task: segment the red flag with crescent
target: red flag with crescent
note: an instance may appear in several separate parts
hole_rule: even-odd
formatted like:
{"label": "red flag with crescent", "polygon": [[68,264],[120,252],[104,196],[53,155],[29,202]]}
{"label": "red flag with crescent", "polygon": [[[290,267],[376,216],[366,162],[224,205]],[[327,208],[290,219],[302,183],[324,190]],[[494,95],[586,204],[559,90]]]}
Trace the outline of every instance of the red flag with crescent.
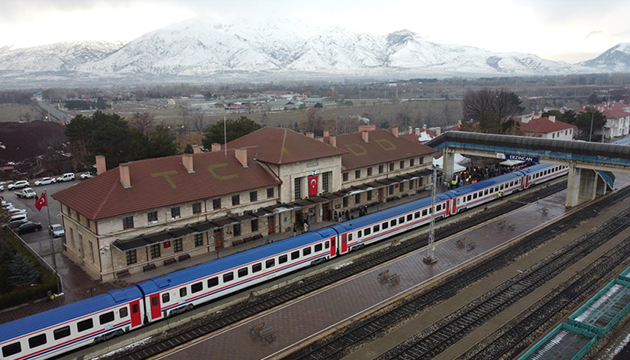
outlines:
{"label": "red flag with crescent", "polygon": [[309,196],[314,196],[318,194],[318,176],[316,175],[314,176],[309,176],[308,180],[309,182]]}
{"label": "red flag with crescent", "polygon": [[47,206],[47,204],[46,193],[43,193],[37,200],[35,204],[35,208],[36,207],[38,211],[41,211],[42,207]]}

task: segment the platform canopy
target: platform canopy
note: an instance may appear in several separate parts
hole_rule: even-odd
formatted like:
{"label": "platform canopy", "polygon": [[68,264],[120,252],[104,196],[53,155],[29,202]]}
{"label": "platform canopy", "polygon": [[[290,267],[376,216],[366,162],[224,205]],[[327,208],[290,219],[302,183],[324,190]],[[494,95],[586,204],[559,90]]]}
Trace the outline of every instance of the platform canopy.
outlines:
{"label": "platform canopy", "polygon": [[508,166],[512,166],[519,165],[524,163],[524,161],[516,160],[506,160],[499,163],[501,165]]}

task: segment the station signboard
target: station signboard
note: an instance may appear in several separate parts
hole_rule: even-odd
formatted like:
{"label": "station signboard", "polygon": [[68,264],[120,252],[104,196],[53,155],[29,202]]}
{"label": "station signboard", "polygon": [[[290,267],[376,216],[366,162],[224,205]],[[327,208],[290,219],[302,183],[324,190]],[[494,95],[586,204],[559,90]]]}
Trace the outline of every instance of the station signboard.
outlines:
{"label": "station signboard", "polygon": [[497,153],[497,158],[505,160],[527,161],[538,163],[540,158],[536,157],[523,155],[510,154],[502,153]]}

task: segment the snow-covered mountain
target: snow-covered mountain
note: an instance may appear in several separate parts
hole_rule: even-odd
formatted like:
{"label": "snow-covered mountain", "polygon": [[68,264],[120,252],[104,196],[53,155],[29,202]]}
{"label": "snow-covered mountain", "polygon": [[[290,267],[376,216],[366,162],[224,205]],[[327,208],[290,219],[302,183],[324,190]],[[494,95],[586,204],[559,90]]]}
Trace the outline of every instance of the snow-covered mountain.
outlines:
{"label": "snow-covered mountain", "polygon": [[595,62],[609,52],[593,60],[576,65],[542,59],[533,54],[515,53],[496,53],[475,47],[449,44],[430,40],[408,30],[396,31],[385,36],[354,32],[340,27],[320,28],[287,19],[263,22],[244,22],[237,24],[215,24],[200,17],[166,27],[146,34],[126,44],[98,42],[64,43],[17,50],[0,47],[0,79],[13,76],[24,78],[27,74],[40,79],[48,76],[90,79],[105,79],[166,80],[212,78],[265,79],[368,76],[372,77],[413,76],[478,76],[551,75],[611,71],[611,66],[601,64],[617,61],[613,71],[630,71],[630,45],[624,44],[605,61]]}
{"label": "snow-covered mountain", "polygon": [[621,43],[606,51],[594,59],[589,60],[581,63],[580,64],[584,66],[600,69],[609,72],[628,72],[630,69],[630,43]]}

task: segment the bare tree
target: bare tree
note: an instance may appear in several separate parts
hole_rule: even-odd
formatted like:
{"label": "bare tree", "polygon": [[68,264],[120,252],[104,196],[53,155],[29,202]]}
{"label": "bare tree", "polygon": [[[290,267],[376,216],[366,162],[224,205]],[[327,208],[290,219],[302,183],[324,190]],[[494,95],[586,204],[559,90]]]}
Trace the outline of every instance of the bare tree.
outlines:
{"label": "bare tree", "polygon": [[302,131],[315,133],[318,136],[322,136],[324,128],[324,121],[321,115],[319,114],[318,109],[313,108],[309,108],[306,112],[305,117],[301,121],[299,125],[300,130]]}
{"label": "bare tree", "polygon": [[141,113],[137,112],[132,115],[131,121],[130,119],[129,124],[141,131],[145,135],[152,131],[154,126],[155,120],[155,116],[147,112]]}
{"label": "bare tree", "polygon": [[190,123],[191,127],[194,131],[201,132],[205,129],[206,123],[203,113],[194,113],[190,118]]}

